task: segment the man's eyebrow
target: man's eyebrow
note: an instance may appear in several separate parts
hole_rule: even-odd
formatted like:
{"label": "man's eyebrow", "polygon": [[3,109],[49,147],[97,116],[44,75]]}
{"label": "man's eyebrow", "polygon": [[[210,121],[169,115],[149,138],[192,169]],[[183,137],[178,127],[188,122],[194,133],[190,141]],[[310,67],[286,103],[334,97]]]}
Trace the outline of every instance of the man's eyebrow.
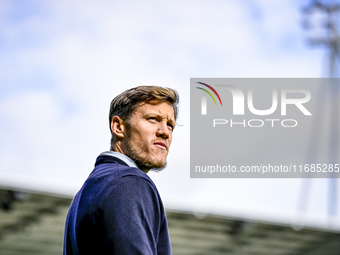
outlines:
{"label": "man's eyebrow", "polygon": [[172,123],[170,124],[175,124],[174,120],[171,118],[167,118],[168,122]]}
{"label": "man's eyebrow", "polygon": [[176,122],[171,118],[167,118],[168,123],[170,123],[171,124],[174,129],[176,125]]}
{"label": "man's eyebrow", "polygon": [[152,113],[148,113],[147,112],[146,117],[152,116],[156,116],[162,119],[163,120],[165,120],[172,125],[173,125],[174,128],[176,126],[176,122],[175,122],[173,117],[169,117],[165,114],[164,114],[157,112],[150,112]]}
{"label": "man's eyebrow", "polygon": [[174,120],[174,116],[171,117],[171,115],[169,118],[167,114],[164,114],[159,111],[155,110],[157,111],[146,112],[145,115],[145,116],[149,117],[147,116],[151,116],[151,115],[160,117],[160,118],[169,120],[173,123],[175,122]]}
{"label": "man's eyebrow", "polygon": [[175,126],[175,122],[174,122],[173,118],[170,117],[170,118],[164,115],[159,114],[161,115],[159,116],[163,119],[167,120],[167,122],[173,125],[174,126]]}

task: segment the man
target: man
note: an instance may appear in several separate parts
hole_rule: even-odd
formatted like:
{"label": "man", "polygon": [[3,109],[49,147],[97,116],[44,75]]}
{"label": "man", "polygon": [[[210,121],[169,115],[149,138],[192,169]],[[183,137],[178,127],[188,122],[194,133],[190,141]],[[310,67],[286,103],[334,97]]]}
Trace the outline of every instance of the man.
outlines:
{"label": "man", "polygon": [[146,255],[153,254],[171,254],[171,250],[168,232],[167,222],[162,202],[156,187],[146,173],[150,170],[159,170],[165,167],[177,115],[177,108],[179,97],[176,91],[171,89],[153,86],[140,86],[126,91],[114,98],[111,103],[109,116],[111,135],[111,150],[100,154],[95,163],[95,168],[73,200],[67,216],[64,240],[64,255],[79,254],[111,254],[128,255],[141,254]]}

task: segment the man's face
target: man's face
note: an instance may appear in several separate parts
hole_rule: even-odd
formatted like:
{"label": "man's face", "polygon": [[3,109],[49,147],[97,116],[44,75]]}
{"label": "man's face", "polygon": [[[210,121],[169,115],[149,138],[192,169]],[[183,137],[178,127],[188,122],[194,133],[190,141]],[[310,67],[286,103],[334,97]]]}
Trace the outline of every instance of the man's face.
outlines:
{"label": "man's face", "polygon": [[165,167],[167,156],[172,139],[172,133],[175,126],[175,122],[173,108],[170,103],[154,100],[147,103],[142,103],[132,114],[129,125],[128,124],[125,138],[122,143],[122,148],[125,154],[135,161],[141,170],[158,169]]}

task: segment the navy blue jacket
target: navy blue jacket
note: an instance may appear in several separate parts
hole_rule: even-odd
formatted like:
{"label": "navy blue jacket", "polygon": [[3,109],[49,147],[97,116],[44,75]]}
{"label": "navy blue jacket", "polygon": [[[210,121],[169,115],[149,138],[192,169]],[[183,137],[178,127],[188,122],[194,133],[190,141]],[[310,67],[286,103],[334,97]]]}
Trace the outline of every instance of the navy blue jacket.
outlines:
{"label": "navy blue jacket", "polygon": [[167,255],[171,254],[170,244],[166,217],[161,199],[155,185],[146,173],[136,167],[133,161],[120,153],[114,152],[104,152],[97,158],[94,170],[89,176],[83,186],[74,198],[69,210],[66,221],[64,240],[64,255],[85,254],[107,254],[132,255],[136,254],[151,255],[161,254]]}

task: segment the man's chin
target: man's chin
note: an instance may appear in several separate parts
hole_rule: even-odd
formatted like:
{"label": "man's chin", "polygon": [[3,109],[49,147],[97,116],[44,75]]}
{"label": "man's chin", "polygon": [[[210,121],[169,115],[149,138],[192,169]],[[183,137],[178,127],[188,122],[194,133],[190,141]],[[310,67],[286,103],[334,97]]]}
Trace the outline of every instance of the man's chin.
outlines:
{"label": "man's chin", "polygon": [[138,163],[137,165],[140,169],[144,171],[146,170],[148,171],[159,172],[166,168],[167,164],[167,162],[154,163],[150,162],[143,162],[139,161],[139,165]]}
{"label": "man's chin", "polygon": [[150,168],[150,170],[148,171],[159,172],[165,169],[167,165],[167,162],[166,162],[161,166],[159,166]]}
{"label": "man's chin", "polygon": [[131,153],[130,155],[126,155],[129,157],[135,162],[139,169],[140,169],[143,171],[151,171],[158,172],[162,170],[166,167],[167,163],[166,161],[155,162],[153,161],[144,159],[135,155]]}

